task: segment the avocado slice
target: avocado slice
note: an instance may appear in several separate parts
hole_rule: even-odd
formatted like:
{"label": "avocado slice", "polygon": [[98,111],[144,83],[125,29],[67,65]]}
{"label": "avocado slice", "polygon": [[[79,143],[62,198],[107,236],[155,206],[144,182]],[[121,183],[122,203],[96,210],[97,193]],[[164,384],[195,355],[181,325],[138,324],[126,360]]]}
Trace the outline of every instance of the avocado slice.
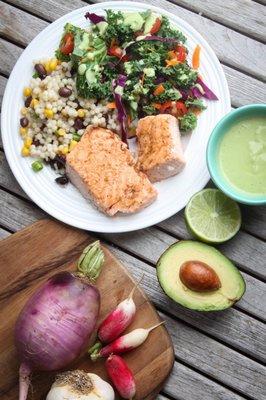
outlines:
{"label": "avocado slice", "polygon": [[[223,310],[230,307],[243,296],[246,287],[244,279],[234,264],[215,248],[206,244],[200,242],[188,240],[184,240],[173,244],[163,253],[157,263],[157,276],[160,284],[164,292],[172,299],[183,306],[193,310],[204,311],[214,311]],[[213,290],[191,290],[191,285],[185,285],[183,277],[180,273],[190,261],[203,265],[208,266],[207,276],[212,270],[214,281],[218,276],[219,285],[215,285]],[[191,279],[191,282],[195,284],[195,280]],[[199,283],[202,283],[199,276]]]}
{"label": "avocado slice", "polygon": [[129,25],[134,32],[137,31],[141,30],[142,27],[144,23],[144,20],[141,14],[137,12],[134,12],[130,13],[123,13],[124,20],[124,24],[127,25]]}
{"label": "avocado slice", "polygon": [[148,17],[145,22],[144,29],[143,35],[144,33],[144,35],[149,33],[154,25],[156,21],[159,16],[154,13],[151,13]]}

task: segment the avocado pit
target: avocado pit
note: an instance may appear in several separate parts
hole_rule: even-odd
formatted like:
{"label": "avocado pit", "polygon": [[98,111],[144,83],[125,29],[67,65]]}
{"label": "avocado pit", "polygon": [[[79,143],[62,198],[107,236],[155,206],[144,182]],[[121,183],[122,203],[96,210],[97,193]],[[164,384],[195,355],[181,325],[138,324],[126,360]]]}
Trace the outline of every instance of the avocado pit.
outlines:
{"label": "avocado pit", "polygon": [[180,268],[179,275],[180,279],[185,286],[191,290],[199,292],[206,292],[218,290],[221,286],[221,282],[219,278],[214,269],[205,263],[200,261],[194,260],[190,260],[183,263]]}

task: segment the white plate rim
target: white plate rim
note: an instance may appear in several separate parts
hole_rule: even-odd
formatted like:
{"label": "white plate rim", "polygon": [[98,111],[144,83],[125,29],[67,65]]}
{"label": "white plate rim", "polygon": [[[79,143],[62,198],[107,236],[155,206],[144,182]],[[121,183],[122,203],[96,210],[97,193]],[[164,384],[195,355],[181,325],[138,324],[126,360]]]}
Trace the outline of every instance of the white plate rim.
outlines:
{"label": "white plate rim", "polygon": [[43,210],[55,218],[63,222],[81,229],[105,233],[119,233],[133,231],[151,226],[157,224],[179,212],[184,207],[191,196],[204,187],[210,178],[207,167],[206,158],[204,154],[205,166],[204,170],[198,180],[193,185],[193,189],[190,189],[183,198],[182,204],[177,207],[172,206],[167,208],[157,216],[154,216],[150,219],[144,219],[136,223],[130,220],[130,224],[127,224],[127,216],[123,217],[125,223],[117,224],[112,224],[113,219],[108,218],[111,223],[101,226],[97,226],[90,224],[89,220],[75,220],[73,216],[66,214],[62,208],[58,214],[58,211],[50,208],[48,204],[38,194],[34,189],[27,180],[22,171],[15,163],[9,144],[9,139],[6,128],[5,113],[8,108],[8,97],[12,89],[13,82],[12,78],[21,61],[26,50],[29,51],[43,34],[51,29],[52,25],[56,26],[77,13],[84,13],[89,10],[94,12],[101,11],[107,8],[130,8],[141,9],[146,8],[167,16],[176,21],[176,23],[186,28],[190,33],[191,37],[199,41],[212,59],[215,64],[216,74],[219,74],[219,79],[222,81],[224,94],[223,105],[226,110],[224,114],[230,111],[231,107],[229,90],[225,75],[220,63],[216,55],[206,40],[202,37],[200,33],[187,22],[179,17],[158,7],[144,3],[125,1],[112,1],[90,5],[72,11],[59,18],[49,25],[34,38],[23,52],[17,61],[11,73],[6,87],[2,105],[1,122],[1,127],[3,144],[7,160],[12,171],[15,177],[26,194]]}

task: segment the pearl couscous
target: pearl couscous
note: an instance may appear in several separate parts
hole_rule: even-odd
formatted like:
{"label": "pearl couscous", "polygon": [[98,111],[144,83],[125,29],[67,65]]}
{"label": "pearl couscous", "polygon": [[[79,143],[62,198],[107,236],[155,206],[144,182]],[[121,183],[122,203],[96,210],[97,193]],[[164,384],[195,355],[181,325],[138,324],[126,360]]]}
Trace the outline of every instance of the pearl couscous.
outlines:
{"label": "pearl couscous", "polygon": [[28,86],[23,89],[24,105],[21,109],[20,127],[19,131],[23,142],[21,150],[21,154],[25,157],[30,156],[51,164],[57,170],[63,171],[63,160],[65,155],[72,150],[80,139],[88,125],[106,127],[111,130],[119,132],[119,126],[117,122],[117,113],[116,109],[110,108],[107,102],[90,99],[89,100],[78,97],[77,94],[74,80],[71,73],[71,62],[60,62],[56,59],[50,60],[41,60],[34,66],[41,66],[42,73],[45,73],[45,77],[33,77]]}

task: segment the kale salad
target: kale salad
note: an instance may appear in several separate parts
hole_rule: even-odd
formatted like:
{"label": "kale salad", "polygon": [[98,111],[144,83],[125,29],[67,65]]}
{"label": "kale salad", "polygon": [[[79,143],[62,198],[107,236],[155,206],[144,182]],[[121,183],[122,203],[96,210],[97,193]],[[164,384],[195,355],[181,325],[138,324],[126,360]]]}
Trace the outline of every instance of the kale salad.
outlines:
{"label": "kale salad", "polygon": [[198,116],[206,107],[202,99],[217,100],[216,95],[206,86],[198,72],[200,61],[200,47],[196,46],[192,56],[191,66],[188,61],[188,51],[186,45],[186,37],[177,29],[171,25],[167,17],[156,14],[150,11],[140,12],[121,12],[108,9],[105,16],[87,12],[85,16],[91,23],[86,30],[68,23],[64,26],[64,32],[55,56],[61,61],[70,61],[72,65],[72,74],[75,78],[77,94],[86,99],[106,100],[110,108],[117,109],[122,140],[126,142],[128,137],[134,135],[134,130],[139,119],[148,115],[155,115],[161,113],[169,113],[177,117],[181,132],[191,131],[196,128]]}

